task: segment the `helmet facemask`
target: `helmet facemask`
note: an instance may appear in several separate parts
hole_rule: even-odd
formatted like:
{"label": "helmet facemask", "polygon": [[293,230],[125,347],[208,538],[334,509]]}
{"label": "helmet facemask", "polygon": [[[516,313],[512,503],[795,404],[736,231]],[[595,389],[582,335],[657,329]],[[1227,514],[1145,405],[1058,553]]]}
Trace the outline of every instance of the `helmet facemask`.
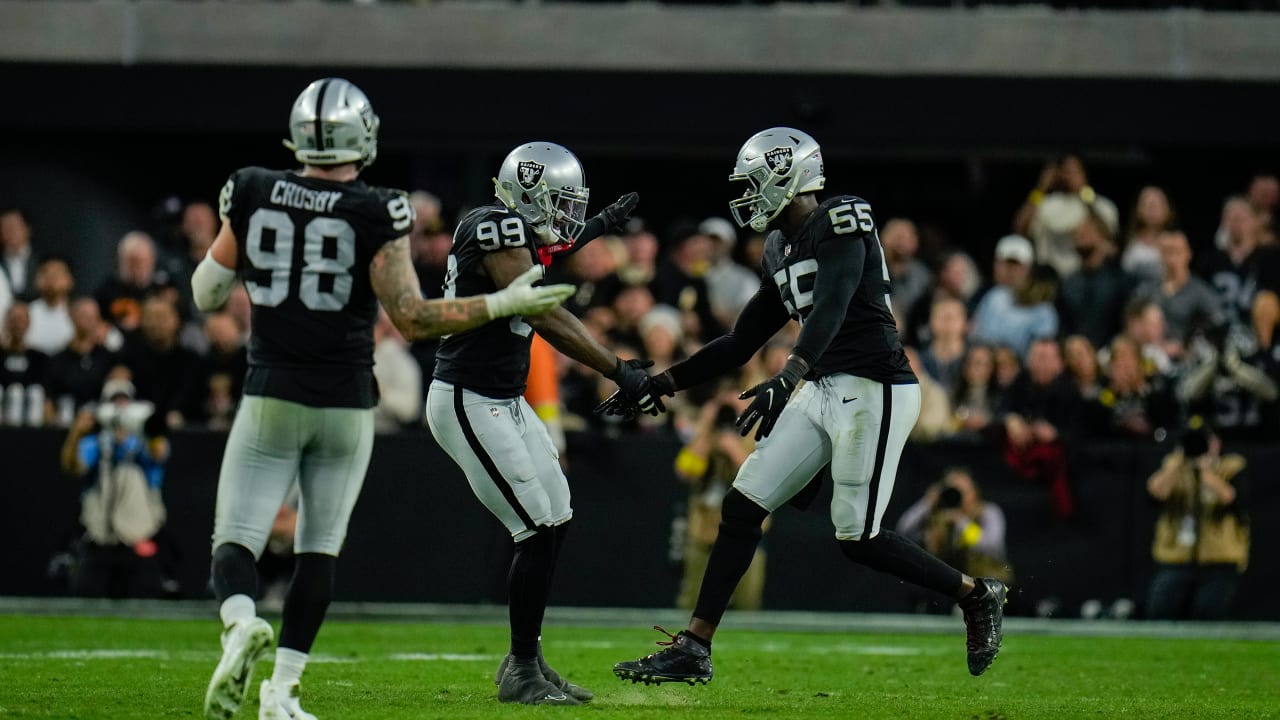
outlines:
{"label": "helmet facemask", "polygon": [[767,167],[762,166],[745,173],[733,173],[728,180],[732,182],[746,182],[748,186],[741,197],[730,202],[730,209],[735,221],[740,227],[751,226],[754,231],[763,232],[770,221],[778,215],[794,195],[792,187],[798,178],[788,178],[778,175]]}

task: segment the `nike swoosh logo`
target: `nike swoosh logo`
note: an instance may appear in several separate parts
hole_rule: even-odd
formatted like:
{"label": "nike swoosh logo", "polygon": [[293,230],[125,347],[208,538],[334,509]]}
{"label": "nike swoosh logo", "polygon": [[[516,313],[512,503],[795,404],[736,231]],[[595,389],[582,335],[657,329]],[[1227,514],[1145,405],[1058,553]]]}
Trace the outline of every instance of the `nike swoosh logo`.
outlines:
{"label": "nike swoosh logo", "polygon": [[857,400],[857,396],[852,398],[846,398],[842,399],[842,404],[847,404],[853,401]]}
{"label": "nike swoosh logo", "polygon": [[768,407],[772,408],[773,400],[773,392],[772,387],[766,391],[769,397],[769,402]]}

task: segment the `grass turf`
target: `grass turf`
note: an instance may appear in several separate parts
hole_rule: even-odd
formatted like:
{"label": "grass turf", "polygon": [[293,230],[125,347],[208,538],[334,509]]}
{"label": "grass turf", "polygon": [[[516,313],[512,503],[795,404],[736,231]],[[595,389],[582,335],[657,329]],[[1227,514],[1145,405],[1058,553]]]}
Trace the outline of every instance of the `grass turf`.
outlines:
{"label": "grass turf", "polygon": [[[596,701],[579,708],[540,708],[498,703],[491,677],[506,649],[506,629],[500,626],[357,622],[330,622],[324,627],[303,682],[304,706],[323,720],[522,718],[778,718],[1280,718],[1280,644],[1242,641],[1126,639],[1007,635],[1001,656],[983,677],[967,675],[961,626],[951,636],[764,633],[728,628],[715,643],[716,678],[709,686],[631,684],[612,677],[611,663],[650,652],[659,634],[648,629],[548,628],[544,643],[550,663],[573,680],[597,692]],[[0,718],[140,719],[200,717],[204,688],[218,656],[217,623],[209,621],[0,616]],[[237,718],[257,718],[256,684],[272,667],[267,660],[257,666],[252,693]]]}

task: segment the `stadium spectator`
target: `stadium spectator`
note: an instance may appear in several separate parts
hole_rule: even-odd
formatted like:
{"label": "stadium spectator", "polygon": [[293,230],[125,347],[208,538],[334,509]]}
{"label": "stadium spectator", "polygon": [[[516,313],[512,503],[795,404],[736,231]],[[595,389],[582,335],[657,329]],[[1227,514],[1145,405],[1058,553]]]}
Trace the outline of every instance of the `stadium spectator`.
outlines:
{"label": "stadium spectator", "polygon": [[142,303],[150,294],[163,293],[175,304],[178,299],[177,290],[168,282],[167,277],[156,271],[156,248],[151,236],[139,231],[132,231],[123,236],[117,247],[117,274],[103,283],[95,294],[103,317],[123,331],[132,331],[139,327],[142,317]]}
{"label": "stadium spectator", "polygon": [[1277,400],[1280,396],[1280,363],[1271,348],[1262,348],[1251,330],[1243,326],[1235,326],[1231,330],[1206,333],[1193,342],[1189,360],[1177,388],[1178,397],[1195,413],[1210,420],[1219,436],[1231,442],[1273,442],[1280,437],[1280,412],[1277,407]]}
{"label": "stadium spectator", "polygon": [[224,311],[208,314],[203,324],[209,351],[203,359],[204,394],[201,417],[211,429],[226,430],[230,428],[243,388],[244,379],[247,369],[247,350],[237,321]]}
{"label": "stadium spectator", "polygon": [[37,296],[34,281],[36,259],[33,253],[31,242],[31,228],[25,213],[17,208],[9,208],[0,212],[0,274],[4,275],[7,282],[7,286],[14,298],[24,301],[32,300]]}
{"label": "stadium spectator", "polygon": [[1028,355],[1027,368],[1002,396],[999,415],[1005,431],[1005,459],[1010,468],[1021,478],[1048,484],[1054,514],[1060,518],[1069,518],[1074,512],[1074,503],[1068,483],[1064,445],[1074,437],[1080,413],[1080,402],[1070,379],[1065,375],[1058,343],[1051,339],[1040,339],[1033,342]]}
{"label": "stadium spectator", "polygon": [[1100,368],[1095,347],[1084,335],[1072,335],[1063,340],[1063,352],[1065,368],[1081,399],[1088,401],[1096,399],[1101,389]]}
{"label": "stadium spectator", "polygon": [[753,272],[758,274],[761,270],[765,245],[765,234],[756,232],[750,232],[742,244],[742,264]]}
{"label": "stadium spectator", "polygon": [[1010,235],[1001,239],[996,246],[994,275],[995,285],[982,296],[974,310],[971,340],[985,344],[1009,345],[1020,357],[1024,357],[1032,341],[1039,338],[1053,337],[1058,333],[1059,319],[1052,302],[1052,285],[1032,273],[1033,252],[1031,244],[1024,236]]}
{"label": "stadium spectator", "polygon": [[[737,385],[746,386],[745,382],[739,382],[731,389],[723,391],[701,407],[690,441],[678,452],[675,463],[675,475],[688,486],[687,521],[683,552],[683,572],[676,601],[677,608],[693,609],[711,551],[719,531],[722,500],[732,484],[739,468],[755,447],[753,437],[742,437],[735,425],[735,420],[748,404],[738,398]],[[755,610],[761,608],[765,578],[766,554],[763,546],[757,546],[749,566],[731,597],[730,607],[743,610]]]}
{"label": "stadium spectator", "polygon": [[655,306],[655,300],[648,286],[642,285],[623,286],[612,302],[612,308],[614,315],[614,323],[609,332],[609,337],[612,343],[617,343],[639,348],[643,346],[640,325],[642,320]]}
{"label": "stadium spectator", "polygon": [[1223,218],[1228,229],[1225,247],[1212,251],[1202,267],[1202,273],[1210,282],[1216,292],[1221,304],[1223,314],[1227,322],[1250,323],[1253,303],[1258,287],[1258,250],[1260,225],[1257,215],[1248,201],[1240,197],[1228,199]]}
{"label": "stadium spectator", "polygon": [[1089,184],[1083,163],[1077,155],[1066,155],[1047,164],[1042,171],[1038,183],[1016,215],[1014,224],[1015,232],[1034,240],[1036,259],[1041,263],[1053,268],[1062,278],[1079,270],[1080,261],[1073,246],[1074,232],[1090,213],[1097,215],[1105,224],[1112,238],[1119,232],[1118,210],[1112,201],[1096,192]]}
{"label": "stadium spectator", "polygon": [[1177,223],[1175,212],[1165,192],[1157,186],[1146,186],[1140,192],[1132,212],[1125,245],[1121,259],[1121,265],[1124,271],[1141,282],[1157,281],[1163,276],[1158,239],[1161,233],[1174,230]]}
{"label": "stadium spectator", "polygon": [[43,424],[45,392],[43,384],[47,357],[42,353],[27,346],[25,341],[30,325],[30,317],[27,304],[17,301],[7,310],[0,328],[0,420],[0,425],[20,426],[25,425],[38,426]]}
{"label": "stadium spectator", "polygon": [[165,438],[153,436],[146,430],[154,407],[145,402],[135,402],[133,388],[127,380],[117,379],[106,382],[95,414],[84,410],[76,417],[61,450],[62,471],[82,482],[80,522],[85,528],[79,565],[72,579],[72,592],[79,596],[120,598],[160,596],[162,589],[162,574],[154,538],[167,518],[160,490],[169,449]]}
{"label": "stadium spectator", "polygon": [[1227,620],[1239,580],[1247,565],[1250,546],[1250,530],[1241,499],[1247,465],[1245,458],[1235,454],[1221,455],[1221,441],[1194,416],[1179,448],[1165,457],[1160,469],[1149,478],[1146,489],[1161,506],[1151,551],[1156,564],[1148,595],[1147,616],[1153,619]]}
{"label": "stadium spectator", "polygon": [[638,330],[645,358],[654,362],[654,367],[668,367],[685,357],[683,346],[684,339],[680,313],[673,308],[663,305],[655,305],[639,321]]}
{"label": "stadium spectator", "polygon": [[188,335],[203,337],[203,317],[195,308],[191,292],[191,277],[197,265],[203,260],[219,229],[219,219],[213,207],[208,202],[194,201],[183,207],[180,226],[178,232],[176,251],[164,261],[164,274],[171,281],[178,293],[179,309],[184,318],[194,315]]}
{"label": "stadium spectator", "polygon": [[116,363],[116,355],[104,346],[105,329],[96,300],[81,296],[70,303],[70,316],[73,327],[73,335],[65,349],[50,358],[46,372],[46,420],[63,427],[69,427],[77,412],[97,399],[109,371]]}
{"label": "stadium spectator", "polygon": [[27,345],[48,355],[56,354],[64,348],[74,334],[69,312],[69,298],[75,283],[66,259],[54,256],[43,258],[36,271],[35,284],[39,297],[30,303],[29,310],[31,325],[26,338]]}
{"label": "stadium spectator", "polygon": [[965,305],[966,313],[976,304],[978,290],[982,281],[973,260],[962,251],[954,251],[945,255],[940,264],[932,290],[921,297],[910,309],[907,316],[904,342],[919,347],[927,345],[931,341],[930,331],[928,326],[934,302],[942,298],[958,299]]}
{"label": "stadium spectator", "polygon": [[[620,287],[613,275],[619,270],[619,252],[616,248],[616,242],[605,236],[590,242],[570,256],[567,263],[553,263],[550,269],[557,281],[577,283],[577,291],[564,306],[576,315],[582,316],[588,309],[611,304]],[[572,277],[565,277],[564,272],[566,268]]]}
{"label": "stadium spectator", "polygon": [[180,427],[188,417],[197,417],[201,414],[199,384],[201,361],[196,354],[178,344],[179,318],[174,302],[166,295],[151,295],[142,304],[139,330],[127,337],[119,359],[130,371],[140,399],[153,403],[157,415],[170,428]]}
{"label": "stadium spectator", "polygon": [[1002,392],[1008,389],[1020,375],[1023,369],[1019,356],[1009,346],[999,345],[993,348],[993,358],[995,374],[994,379],[997,388]]}
{"label": "stadium spectator", "polygon": [[1158,303],[1163,319],[1163,334],[1161,345],[1166,353],[1173,359],[1181,358],[1187,336],[1194,329],[1221,325],[1224,319],[1220,300],[1206,282],[1190,273],[1191,249],[1185,234],[1179,231],[1161,233],[1158,242],[1163,273],[1161,281],[1145,283],[1135,291],[1133,298]]}
{"label": "stadium spectator", "polygon": [[1261,227],[1275,229],[1276,221],[1276,210],[1280,202],[1280,179],[1271,174],[1258,174],[1252,179],[1246,196],[1256,215]]}
{"label": "stadium spectator", "polygon": [[[410,250],[412,260],[424,297],[431,299],[443,298],[444,286],[453,239],[451,230],[444,222],[441,216],[440,201],[433,195],[424,191],[416,191],[410,194],[410,202],[415,210],[415,218],[410,235]],[[421,388],[429,387],[434,370],[436,352],[439,345],[439,338],[416,340],[409,345],[409,351],[420,368]]]}
{"label": "stadium spectator", "polygon": [[[1158,302],[1141,297],[1130,301],[1125,310],[1125,329],[1122,336],[1134,341],[1142,350],[1144,374],[1151,375],[1156,373],[1168,375],[1174,372],[1174,365],[1170,355],[1170,350],[1182,354],[1182,340],[1166,340],[1164,315]],[[1100,362],[1105,369],[1109,362],[1109,347],[1105,347],[1098,352]]]}
{"label": "stadium spectator", "polygon": [[963,370],[952,397],[953,415],[953,426],[958,432],[981,433],[989,427],[998,405],[1001,390],[995,381],[994,353],[990,347],[982,345],[971,345],[965,355]]}
{"label": "stadium spectator", "polygon": [[703,234],[686,229],[679,233],[675,246],[666,260],[658,266],[652,288],[655,301],[677,308],[684,314],[686,333],[705,342],[722,334],[723,329],[712,311],[708,288],[705,276],[711,265],[715,241]]}
{"label": "stadium spectator", "polygon": [[910,365],[918,380],[921,397],[919,414],[916,422],[909,434],[909,439],[919,442],[932,442],[949,433],[952,428],[952,411],[947,390],[936,381],[923,366],[918,352],[914,348],[906,347],[904,351]]}
{"label": "stadium spectator", "polygon": [[1095,398],[1085,404],[1081,424],[1091,436],[1119,440],[1162,441],[1178,426],[1179,410],[1174,397],[1165,384],[1165,379],[1158,374],[1150,378],[1143,372],[1139,346],[1128,338],[1118,337],[1111,343],[1108,381]]}
{"label": "stadium spectator", "polygon": [[424,413],[422,378],[420,369],[407,349],[404,339],[390,319],[385,310],[379,309],[377,322],[374,328],[374,373],[379,392],[379,400],[374,413],[375,431],[381,433],[394,432],[410,425],[423,423]]}
{"label": "stadium spectator", "polygon": [[1244,197],[1237,195],[1232,195],[1225,200],[1222,207],[1219,226],[1215,234],[1214,247],[1219,250],[1225,250],[1234,243],[1246,244],[1250,242],[1248,236],[1255,234],[1258,229],[1258,216],[1252,204]]}
{"label": "stadium spectator", "polygon": [[[965,468],[952,468],[945,471],[941,479],[929,486],[923,496],[904,511],[897,524],[897,532],[917,542],[931,553],[966,574],[997,578],[1006,583],[1012,582],[1013,576],[1006,545],[1006,521],[1004,513],[998,505],[983,499],[971,472]],[[917,603],[918,607],[927,605],[926,601]]]}
{"label": "stadium spectator", "polygon": [[1115,260],[1115,247],[1106,225],[1096,215],[1090,214],[1078,225],[1075,234],[1075,246],[1081,260],[1080,269],[1064,278],[1061,285],[1061,299],[1066,311],[1064,322],[1069,332],[1085,335],[1095,346],[1105,344],[1119,332],[1124,306],[1132,290],[1132,281]]}
{"label": "stadium spectator", "polygon": [[705,276],[713,313],[723,326],[731,326],[737,316],[759,287],[759,276],[735,262],[732,257],[737,241],[737,233],[734,225],[724,218],[712,217],[700,222],[698,232],[714,239],[713,261]]}
{"label": "stadium spectator", "polygon": [[919,238],[916,226],[911,220],[896,218],[885,222],[879,235],[891,281],[892,303],[894,314],[899,317],[906,317],[912,306],[927,293],[932,282],[932,273],[917,257]]}
{"label": "stadium spectator", "polygon": [[966,348],[965,335],[967,320],[965,307],[959,299],[943,297],[934,301],[929,323],[931,340],[920,353],[921,366],[941,387],[948,397],[953,393],[962,373]]}

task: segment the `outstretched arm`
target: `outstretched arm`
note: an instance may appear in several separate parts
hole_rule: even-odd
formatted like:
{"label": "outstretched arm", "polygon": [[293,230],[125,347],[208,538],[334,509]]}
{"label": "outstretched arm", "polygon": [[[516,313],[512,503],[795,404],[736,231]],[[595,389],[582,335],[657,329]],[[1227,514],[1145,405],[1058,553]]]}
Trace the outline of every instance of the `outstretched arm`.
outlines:
{"label": "outstretched arm", "polygon": [[663,381],[669,381],[669,390],[675,391],[694,386],[718,377],[741,366],[780,329],[787,323],[789,316],[774,283],[766,278],[740,314],[733,328],[727,333],[704,346],[687,359],[674,365],[658,377],[666,376]]}
{"label": "outstretched arm", "polygon": [[372,288],[398,330],[409,340],[426,339],[463,331],[477,327],[497,317],[541,313],[558,306],[575,291],[572,285],[557,285],[533,288],[531,283],[540,277],[540,273],[529,273],[500,292],[464,298],[427,300],[423,298],[420,285],[411,263],[408,236],[382,246],[369,266]]}

